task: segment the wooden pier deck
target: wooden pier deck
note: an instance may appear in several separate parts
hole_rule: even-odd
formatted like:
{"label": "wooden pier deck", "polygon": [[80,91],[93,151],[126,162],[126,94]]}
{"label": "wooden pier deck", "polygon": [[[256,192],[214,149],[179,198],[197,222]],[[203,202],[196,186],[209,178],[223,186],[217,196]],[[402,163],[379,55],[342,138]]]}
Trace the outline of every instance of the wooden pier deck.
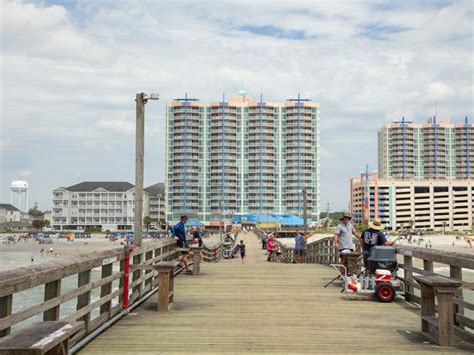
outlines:
{"label": "wooden pier deck", "polygon": [[254,235],[248,234],[242,237],[246,241],[248,256],[246,263],[242,266],[239,259],[228,260],[220,263],[202,265],[201,276],[179,275],[175,281],[175,305],[168,314],[156,313],[156,296],[152,297],[126,317],[115,324],[82,349],[79,354],[95,354],[222,353],[335,353],[391,354],[396,353],[473,353],[474,345],[461,341],[455,348],[444,348],[428,343],[420,332],[420,317],[417,309],[400,300],[389,304],[382,304],[369,297],[360,296],[346,300],[337,287],[322,288],[324,284],[334,276],[334,271],[326,266],[314,264],[301,265],[266,262],[264,253]]}

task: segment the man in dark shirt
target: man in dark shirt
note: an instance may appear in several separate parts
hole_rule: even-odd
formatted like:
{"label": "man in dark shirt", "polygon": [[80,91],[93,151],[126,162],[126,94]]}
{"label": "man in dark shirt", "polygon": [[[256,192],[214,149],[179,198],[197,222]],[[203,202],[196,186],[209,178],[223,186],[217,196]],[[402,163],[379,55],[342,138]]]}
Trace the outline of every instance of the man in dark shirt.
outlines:
{"label": "man in dark shirt", "polygon": [[[189,248],[186,240],[186,232],[185,225],[189,218],[184,215],[180,217],[180,222],[171,228],[171,233],[177,243],[177,248]],[[180,262],[182,262],[185,268],[186,272],[191,272],[188,266],[188,256],[189,252],[185,251],[181,252]]]}
{"label": "man in dark shirt", "polygon": [[377,246],[383,246],[381,245],[389,246],[395,243],[387,240],[384,233],[382,232],[385,228],[380,219],[376,218],[373,222],[369,222],[369,228],[363,231],[360,238],[361,247],[363,254],[365,268],[369,267],[368,266],[368,262],[367,260],[370,255],[372,246]]}
{"label": "man in dark shirt", "polygon": [[193,226],[192,229],[193,245],[194,243],[198,243],[198,246],[201,247],[203,246],[203,242],[199,228],[195,226]]}

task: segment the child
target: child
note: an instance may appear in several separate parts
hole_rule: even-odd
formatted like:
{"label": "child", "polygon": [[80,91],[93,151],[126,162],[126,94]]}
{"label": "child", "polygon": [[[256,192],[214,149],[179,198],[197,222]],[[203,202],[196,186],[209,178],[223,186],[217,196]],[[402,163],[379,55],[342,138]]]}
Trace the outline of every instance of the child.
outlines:
{"label": "child", "polygon": [[242,265],[244,263],[244,259],[246,255],[245,246],[245,245],[243,240],[240,240],[240,253]]}

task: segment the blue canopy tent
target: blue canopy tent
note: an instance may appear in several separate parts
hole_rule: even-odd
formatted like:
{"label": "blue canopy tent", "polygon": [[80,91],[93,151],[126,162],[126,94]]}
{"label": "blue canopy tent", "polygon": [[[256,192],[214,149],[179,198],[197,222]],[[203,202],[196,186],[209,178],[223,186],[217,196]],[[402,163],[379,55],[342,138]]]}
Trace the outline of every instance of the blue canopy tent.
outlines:
{"label": "blue canopy tent", "polygon": [[297,216],[293,215],[281,215],[279,220],[282,226],[303,226],[304,224],[304,220],[301,218]]}
{"label": "blue canopy tent", "polygon": [[190,220],[184,225],[187,227],[204,227],[204,224],[196,220]]}

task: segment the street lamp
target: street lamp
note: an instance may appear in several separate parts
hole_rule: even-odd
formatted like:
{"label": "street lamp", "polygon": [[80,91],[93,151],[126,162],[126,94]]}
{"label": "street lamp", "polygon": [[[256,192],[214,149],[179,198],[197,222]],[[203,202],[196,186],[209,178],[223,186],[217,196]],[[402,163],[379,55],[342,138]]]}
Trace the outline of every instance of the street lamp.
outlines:
{"label": "street lamp", "polygon": [[159,94],[152,93],[148,95],[143,92],[136,94],[136,140],[135,185],[134,218],[134,245],[138,247],[142,247],[142,226],[143,222],[142,218],[143,210],[143,189],[144,167],[144,114],[145,112],[144,107],[148,100],[159,100]]}

